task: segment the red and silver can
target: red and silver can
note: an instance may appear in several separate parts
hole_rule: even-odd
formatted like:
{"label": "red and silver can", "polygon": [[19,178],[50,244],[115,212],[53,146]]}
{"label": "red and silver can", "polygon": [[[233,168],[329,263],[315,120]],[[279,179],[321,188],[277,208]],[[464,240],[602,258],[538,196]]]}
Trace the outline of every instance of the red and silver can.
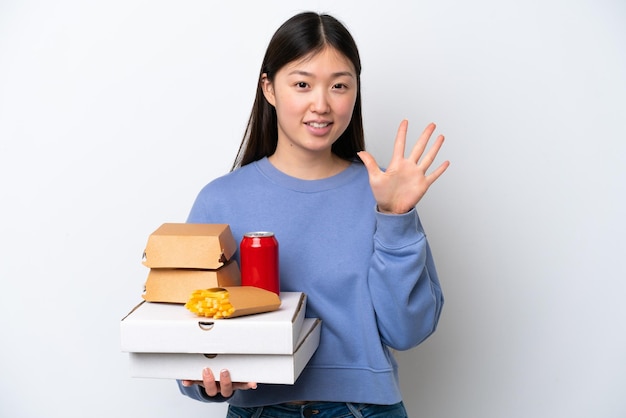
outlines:
{"label": "red and silver can", "polygon": [[280,295],[279,262],[278,243],[273,232],[249,232],[244,235],[240,245],[240,253],[241,285],[262,288]]}

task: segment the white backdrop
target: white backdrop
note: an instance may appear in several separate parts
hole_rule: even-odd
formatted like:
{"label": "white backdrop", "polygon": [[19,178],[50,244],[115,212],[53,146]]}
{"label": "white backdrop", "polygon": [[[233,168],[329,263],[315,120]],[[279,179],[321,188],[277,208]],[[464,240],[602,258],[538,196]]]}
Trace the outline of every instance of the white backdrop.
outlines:
{"label": "white backdrop", "polygon": [[412,417],[595,417],[626,417],[625,245],[626,137],[626,3],[620,0],[526,1],[306,1],[224,2],[202,1],[0,1],[0,6],[0,275],[2,286],[0,294],[0,417],[119,417],[224,416],[224,405],[206,405],[178,395],[174,382],[128,378],[126,355],[119,351],[119,320],[139,300],[147,271],[139,261],[148,235],[163,222],[183,222],[198,191],[209,180],[228,171],[248,117],[262,55],[273,31],[288,17],[301,10],[329,11],[347,24],[359,44],[363,62],[363,100],[368,148],[386,165],[398,121],[409,118],[413,139],[430,120],[448,137],[442,153],[453,164],[419,206],[436,258],[447,302],[437,333],[420,347],[399,354],[405,401]]}

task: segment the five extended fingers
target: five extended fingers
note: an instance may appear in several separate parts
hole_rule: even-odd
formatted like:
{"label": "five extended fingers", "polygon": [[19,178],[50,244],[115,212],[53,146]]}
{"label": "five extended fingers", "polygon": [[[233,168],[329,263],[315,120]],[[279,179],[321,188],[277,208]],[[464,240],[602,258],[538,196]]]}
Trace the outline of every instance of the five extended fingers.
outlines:
{"label": "five extended fingers", "polygon": [[[373,156],[364,150],[357,154],[367,169],[372,187],[379,207],[389,211],[404,210],[403,203],[401,209],[387,209],[397,205],[389,200],[396,200],[393,196],[399,192],[404,193],[401,189],[405,186],[398,183],[392,177],[397,179],[417,176],[426,187],[416,198],[416,203],[420,200],[424,192],[445,172],[449,165],[449,161],[444,162],[431,172],[427,174],[444,142],[444,135],[439,135],[429,149],[425,150],[437,126],[433,123],[428,124],[411,150],[408,159],[404,156],[408,126],[408,122],[406,119],[401,122],[395,139],[392,158],[387,170],[381,171]],[[394,185],[395,191],[389,190],[385,185]],[[404,173],[400,178],[396,175],[400,172]],[[400,200],[406,200],[406,195]],[[389,181],[384,180],[389,177]]]}

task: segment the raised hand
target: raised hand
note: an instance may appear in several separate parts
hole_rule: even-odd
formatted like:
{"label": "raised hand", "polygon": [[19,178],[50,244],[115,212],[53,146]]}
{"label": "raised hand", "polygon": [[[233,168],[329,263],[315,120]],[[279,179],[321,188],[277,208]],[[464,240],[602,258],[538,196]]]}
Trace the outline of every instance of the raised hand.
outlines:
{"label": "raised hand", "polygon": [[421,199],[425,194],[430,186],[438,179],[449,166],[449,161],[445,161],[429,174],[427,172],[437,155],[444,141],[443,135],[439,135],[430,149],[424,154],[427,145],[436,127],[434,123],[429,124],[422,133],[407,158],[405,158],[405,150],[408,121],[404,119],[399,126],[395,140],[391,162],[385,171],[381,170],[372,155],[365,151],[358,153],[368,172],[370,184],[380,212],[396,214],[401,214],[410,211]]}

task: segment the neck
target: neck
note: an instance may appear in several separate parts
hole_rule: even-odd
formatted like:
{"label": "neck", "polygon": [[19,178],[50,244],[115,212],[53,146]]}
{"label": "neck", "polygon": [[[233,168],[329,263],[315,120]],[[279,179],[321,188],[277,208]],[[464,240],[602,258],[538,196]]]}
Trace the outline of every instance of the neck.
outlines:
{"label": "neck", "polygon": [[268,158],[274,167],[286,174],[290,176],[304,180],[317,180],[330,177],[339,173],[351,164],[347,161],[342,159],[330,152],[320,155],[295,156],[292,154],[281,153],[278,148],[275,153]]}

